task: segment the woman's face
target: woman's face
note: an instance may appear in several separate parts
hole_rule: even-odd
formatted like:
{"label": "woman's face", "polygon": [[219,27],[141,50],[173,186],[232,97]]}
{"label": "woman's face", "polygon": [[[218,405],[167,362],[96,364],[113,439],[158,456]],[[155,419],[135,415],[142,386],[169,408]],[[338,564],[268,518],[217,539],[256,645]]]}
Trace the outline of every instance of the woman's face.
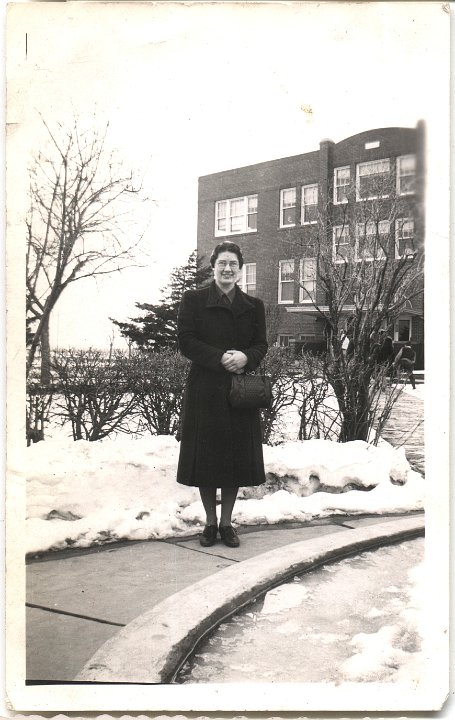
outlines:
{"label": "woman's face", "polygon": [[224,251],[219,254],[215,262],[214,269],[214,277],[215,281],[220,288],[225,291],[229,291],[238,279],[240,275],[240,271],[238,258],[235,253],[228,251]]}

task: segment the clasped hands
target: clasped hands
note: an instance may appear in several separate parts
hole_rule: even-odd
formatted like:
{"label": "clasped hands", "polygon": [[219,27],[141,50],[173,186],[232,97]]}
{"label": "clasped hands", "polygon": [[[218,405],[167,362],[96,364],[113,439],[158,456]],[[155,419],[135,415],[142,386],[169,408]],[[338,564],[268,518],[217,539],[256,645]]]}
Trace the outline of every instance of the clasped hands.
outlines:
{"label": "clasped hands", "polygon": [[221,363],[226,370],[233,373],[240,374],[242,373],[244,368],[248,361],[247,356],[243,352],[233,349],[231,350],[227,350],[223,355],[221,359]]}

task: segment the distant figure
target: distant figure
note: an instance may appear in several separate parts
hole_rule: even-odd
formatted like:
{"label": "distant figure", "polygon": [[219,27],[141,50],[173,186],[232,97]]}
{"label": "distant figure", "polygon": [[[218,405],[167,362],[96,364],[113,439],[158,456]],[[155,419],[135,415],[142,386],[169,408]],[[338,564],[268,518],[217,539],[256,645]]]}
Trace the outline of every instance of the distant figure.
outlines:
{"label": "distant figure", "polygon": [[379,329],[378,333],[372,332],[370,336],[370,346],[369,365],[375,365],[379,363],[379,357],[381,350],[385,337],[385,329]]}
{"label": "distant figure", "polygon": [[394,353],[393,342],[391,336],[386,336],[382,341],[378,343],[369,359],[370,363],[375,366],[377,370],[381,373],[381,384],[386,385],[386,378],[391,377],[393,371]]}
{"label": "distant figure", "polygon": [[379,348],[377,361],[379,365],[383,366],[388,372],[393,364],[394,358],[394,354],[393,341],[390,336],[386,336],[383,340]]}
{"label": "distant figure", "polygon": [[355,347],[353,334],[353,326],[352,322],[346,324],[346,329],[341,331],[341,346],[344,358],[349,359],[353,355]]}
{"label": "distant figure", "polygon": [[347,334],[344,332],[342,332],[341,341],[341,346],[344,357],[346,357],[349,346],[351,341]]}
{"label": "distant figure", "polygon": [[409,343],[405,343],[398,353],[393,363],[394,369],[405,372],[409,379],[414,390],[416,390],[415,379],[413,372],[416,359],[416,353]]}

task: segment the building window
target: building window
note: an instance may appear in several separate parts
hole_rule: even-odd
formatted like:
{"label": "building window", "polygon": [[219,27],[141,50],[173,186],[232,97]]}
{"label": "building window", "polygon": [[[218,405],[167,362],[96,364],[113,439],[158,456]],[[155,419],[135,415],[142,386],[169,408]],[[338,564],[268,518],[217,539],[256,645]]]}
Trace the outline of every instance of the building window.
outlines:
{"label": "building window", "polygon": [[318,188],[317,184],[302,186],[302,199],[301,220],[302,224],[317,223]]}
{"label": "building window", "polygon": [[256,263],[245,263],[242,268],[242,275],[240,283],[241,289],[248,294],[254,296],[256,295]]}
{"label": "building window", "polygon": [[216,202],[215,215],[215,236],[228,235],[242,233],[253,232],[257,230],[257,194],[249,196],[220,201]]}
{"label": "building window", "polygon": [[370,149],[374,149],[380,147],[380,141],[372,141],[370,142],[366,142],[365,144],[365,148],[366,150]]}
{"label": "building window", "polygon": [[316,300],[316,258],[302,258],[300,262],[300,279],[299,302],[302,303],[314,303]]}
{"label": "building window", "polygon": [[388,220],[376,222],[370,221],[366,223],[358,223],[356,227],[356,260],[359,261],[363,259],[368,261],[385,258],[387,254],[386,250],[389,243],[389,235],[390,225]]}
{"label": "building window", "polygon": [[280,196],[280,227],[285,227],[294,226],[296,223],[296,188],[289,188],[281,191]]}
{"label": "building window", "polygon": [[415,168],[416,162],[415,155],[405,155],[397,158],[397,194],[402,195],[413,194],[415,191]]}
{"label": "building window", "polygon": [[292,340],[294,336],[289,334],[279,334],[277,338],[278,345],[281,347],[288,347],[291,343],[290,341]]}
{"label": "building window", "polygon": [[278,301],[280,303],[293,303],[294,299],[294,260],[284,260],[279,262],[279,278]]}
{"label": "building window", "polygon": [[414,239],[414,221],[410,218],[401,218],[396,220],[395,225],[395,256],[397,259],[408,256],[413,256],[415,252]]}
{"label": "building window", "polygon": [[397,342],[410,342],[412,335],[412,318],[400,318],[395,322],[394,331],[394,340]]}
{"label": "building window", "polygon": [[334,173],[334,195],[333,200],[334,204],[346,203],[348,200],[348,195],[350,184],[350,166],[335,168]]}
{"label": "building window", "polygon": [[349,233],[349,226],[347,225],[333,226],[333,262],[337,263],[348,262],[353,259],[353,249],[351,245]]}
{"label": "building window", "polygon": [[364,200],[388,197],[390,190],[389,182],[390,178],[390,159],[385,159],[357,164],[356,200]]}

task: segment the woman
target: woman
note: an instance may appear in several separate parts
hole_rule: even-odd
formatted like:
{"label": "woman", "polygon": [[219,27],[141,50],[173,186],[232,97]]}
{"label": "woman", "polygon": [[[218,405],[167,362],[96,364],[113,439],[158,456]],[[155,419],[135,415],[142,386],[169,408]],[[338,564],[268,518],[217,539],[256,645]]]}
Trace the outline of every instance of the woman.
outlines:
{"label": "woman", "polygon": [[[239,537],[230,522],[239,486],[255,486],[265,482],[259,410],[233,409],[228,402],[232,374],[255,370],[267,352],[264,302],[242,292],[236,284],[243,264],[241,249],[234,243],[225,241],[216,246],[210,259],[215,278],[207,288],[185,291],[181,302],[178,320],[178,340],[181,353],[192,361],[183,403],[181,442],[177,481],[181,484],[198,487],[206,515],[206,524],[199,541],[204,548],[215,544],[218,531],[223,542],[230,547],[239,547]],[[219,528],[217,523],[216,504],[217,488],[221,488],[221,514]]]}

